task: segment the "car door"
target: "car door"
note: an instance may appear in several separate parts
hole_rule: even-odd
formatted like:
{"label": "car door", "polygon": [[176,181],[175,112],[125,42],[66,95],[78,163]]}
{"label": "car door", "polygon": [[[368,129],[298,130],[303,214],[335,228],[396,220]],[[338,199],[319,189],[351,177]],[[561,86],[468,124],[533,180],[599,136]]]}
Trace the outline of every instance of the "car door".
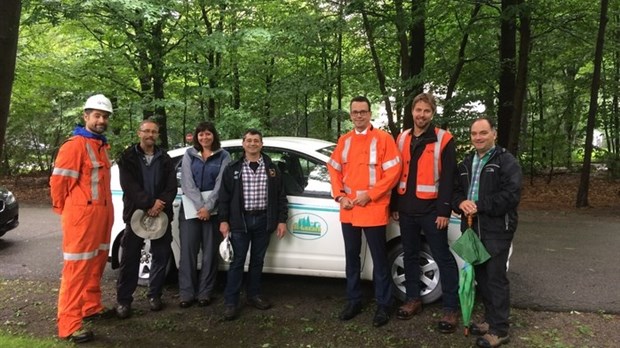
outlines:
{"label": "car door", "polygon": [[[282,174],[285,188],[287,193],[289,212],[287,223],[288,232],[284,238],[280,239],[273,233],[265,258],[264,271],[272,273],[291,274],[336,277],[344,277],[345,260],[344,255],[344,247],[339,218],[339,205],[331,197],[331,187],[328,172],[324,161],[313,156],[286,149],[265,146],[262,151],[269,156],[279,168]],[[233,157],[238,157],[233,153]]]}

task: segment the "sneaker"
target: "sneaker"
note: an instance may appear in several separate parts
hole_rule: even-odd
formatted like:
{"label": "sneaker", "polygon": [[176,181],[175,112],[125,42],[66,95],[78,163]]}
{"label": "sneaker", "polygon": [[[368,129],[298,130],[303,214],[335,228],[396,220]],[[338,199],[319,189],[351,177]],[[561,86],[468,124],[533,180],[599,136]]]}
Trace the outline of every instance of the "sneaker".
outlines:
{"label": "sneaker", "polygon": [[482,322],[484,323],[474,324],[475,323],[470,324],[470,333],[477,336],[482,336],[486,334],[489,330],[489,324],[486,322]]}
{"label": "sneaker", "polygon": [[478,347],[487,348],[493,348],[501,346],[503,344],[509,343],[509,337],[508,335],[504,336],[498,336],[494,334],[487,333],[481,337],[477,339],[476,343]]}
{"label": "sneaker", "polygon": [[155,298],[149,298],[149,302],[150,310],[153,311],[159,311],[163,308],[163,304],[161,298],[157,297],[153,297]]}
{"label": "sneaker", "polygon": [[438,324],[438,328],[441,333],[453,333],[456,329],[458,321],[458,311],[454,310],[445,310],[444,315]]}
{"label": "sneaker", "polygon": [[75,343],[83,343],[88,342],[94,339],[94,333],[89,330],[81,329],[77,331],[66,337],[62,338],[64,339]]}
{"label": "sneaker", "polygon": [[119,304],[116,308],[116,316],[120,319],[126,319],[130,317],[131,313],[131,306],[129,305],[121,305]]}

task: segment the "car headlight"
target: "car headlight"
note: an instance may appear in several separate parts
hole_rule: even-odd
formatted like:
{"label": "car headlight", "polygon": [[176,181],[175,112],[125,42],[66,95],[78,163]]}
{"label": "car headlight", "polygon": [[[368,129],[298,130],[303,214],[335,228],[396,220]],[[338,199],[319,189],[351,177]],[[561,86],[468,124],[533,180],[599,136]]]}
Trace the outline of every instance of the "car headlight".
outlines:
{"label": "car headlight", "polygon": [[11,191],[7,191],[6,195],[5,196],[5,204],[8,205],[14,204],[16,201],[16,199],[14,195]]}

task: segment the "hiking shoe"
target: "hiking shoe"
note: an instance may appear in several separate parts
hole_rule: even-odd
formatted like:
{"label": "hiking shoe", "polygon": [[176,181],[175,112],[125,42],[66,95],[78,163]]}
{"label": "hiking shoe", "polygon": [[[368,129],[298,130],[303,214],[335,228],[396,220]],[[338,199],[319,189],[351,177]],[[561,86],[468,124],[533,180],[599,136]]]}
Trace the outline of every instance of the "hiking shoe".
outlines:
{"label": "hiking shoe", "polygon": [[477,336],[482,336],[486,334],[489,330],[489,324],[486,322],[482,322],[484,323],[474,324],[475,323],[470,324],[470,333]]}
{"label": "hiking shoe", "polygon": [[94,339],[94,334],[91,330],[81,329],[77,331],[66,337],[62,338],[64,339],[75,343],[83,343],[88,342]]}
{"label": "hiking shoe", "polygon": [[503,344],[509,343],[509,337],[508,335],[504,336],[498,336],[493,334],[487,333],[483,336],[477,339],[476,343],[478,347],[487,348],[493,348],[501,346]]}

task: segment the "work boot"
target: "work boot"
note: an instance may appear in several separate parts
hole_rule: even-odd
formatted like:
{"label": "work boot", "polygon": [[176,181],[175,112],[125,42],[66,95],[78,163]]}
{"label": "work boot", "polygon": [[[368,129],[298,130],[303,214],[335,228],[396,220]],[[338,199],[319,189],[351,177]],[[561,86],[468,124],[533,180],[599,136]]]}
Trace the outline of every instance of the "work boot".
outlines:
{"label": "work boot", "polygon": [[413,299],[406,302],[399,307],[397,314],[397,318],[402,320],[406,320],[410,319],[415,315],[421,313],[423,308],[421,299]]}
{"label": "work boot", "polygon": [[116,314],[119,319],[126,319],[130,317],[131,313],[131,306],[129,305],[123,305],[119,304],[116,308]]}
{"label": "work boot", "polygon": [[444,315],[438,324],[438,328],[441,333],[453,333],[456,329],[458,321],[458,311],[454,310],[445,310]]}
{"label": "work boot", "polygon": [[63,339],[76,343],[83,343],[88,342],[94,339],[94,334],[92,331],[88,330],[82,328],[68,336],[63,338]]}

